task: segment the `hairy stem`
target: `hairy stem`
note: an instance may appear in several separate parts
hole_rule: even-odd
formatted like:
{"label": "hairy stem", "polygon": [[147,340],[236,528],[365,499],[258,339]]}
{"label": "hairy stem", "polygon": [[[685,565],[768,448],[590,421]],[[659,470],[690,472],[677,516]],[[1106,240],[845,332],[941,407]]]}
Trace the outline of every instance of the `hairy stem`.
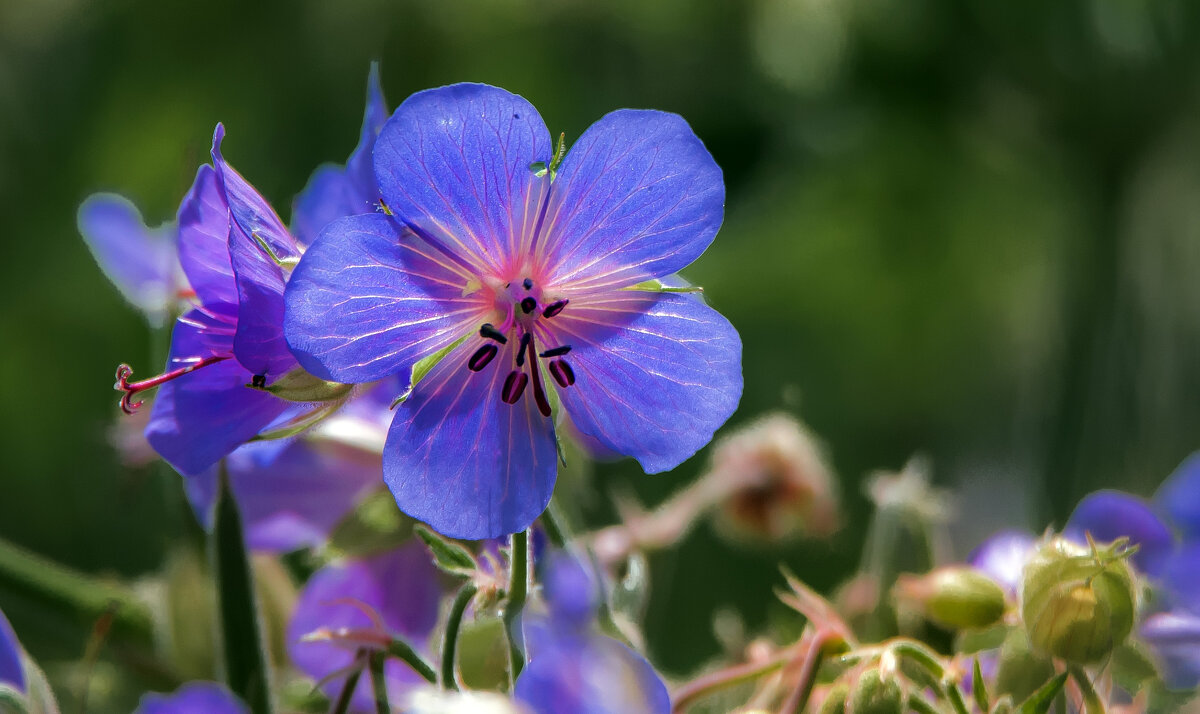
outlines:
{"label": "hairy stem", "polygon": [[455,672],[457,641],[462,619],[469,604],[477,591],[477,587],[472,583],[468,582],[460,588],[453,603],[445,629],[441,659],[441,685],[443,689],[458,690],[458,685]]}

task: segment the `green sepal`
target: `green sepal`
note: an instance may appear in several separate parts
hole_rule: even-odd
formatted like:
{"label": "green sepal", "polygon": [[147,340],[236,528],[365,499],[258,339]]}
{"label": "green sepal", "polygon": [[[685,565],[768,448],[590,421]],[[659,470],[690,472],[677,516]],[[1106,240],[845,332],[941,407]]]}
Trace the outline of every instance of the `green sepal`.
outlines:
{"label": "green sepal", "polygon": [[291,402],[328,402],[345,399],[352,390],[353,385],[322,380],[300,367],[288,372],[271,384],[260,387],[252,383],[245,386],[268,392],[277,397]]}
{"label": "green sepal", "polygon": [[1068,676],[1068,672],[1062,672],[1048,681],[1023,702],[1019,709],[1020,714],[1046,714],[1052,707],[1055,699],[1062,691]]}
{"label": "green sepal", "polygon": [[0,714],[29,714],[29,709],[26,701],[24,697],[20,692],[6,684],[0,684]]}
{"label": "green sepal", "polygon": [[430,550],[434,558],[435,565],[442,571],[455,576],[469,578],[479,570],[479,566],[471,552],[459,544],[444,538],[427,527],[418,523],[414,528],[414,532],[425,544]]}
{"label": "green sepal", "polygon": [[399,510],[391,493],[385,490],[378,490],[359,503],[354,510],[342,519],[332,531],[327,548],[331,555],[365,556],[385,552],[398,547],[411,537],[414,522]]}
{"label": "green sepal", "polygon": [[668,286],[658,279],[652,279],[624,288],[626,290],[671,293],[702,293],[704,289],[700,286]]}
{"label": "green sepal", "polygon": [[1156,680],[1160,675],[1156,664],[1143,645],[1129,641],[1114,649],[1110,670],[1114,680],[1123,689],[1129,692],[1136,693],[1146,684],[1147,680]]}
{"label": "green sepal", "polygon": [[283,269],[290,271],[298,264],[300,258],[285,258],[278,255],[274,251],[258,233],[254,232],[252,237],[261,250],[278,266]]}
{"label": "green sepal", "polygon": [[990,711],[989,695],[986,688],[986,682],[982,673],[979,657],[975,656],[973,659],[972,678],[972,693],[976,704],[981,712],[986,712]]}
{"label": "green sepal", "polygon": [[266,441],[289,438],[297,435],[309,429],[335,413],[342,405],[342,401],[335,401],[301,414],[271,430],[263,432],[253,437],[250,441]]}
{"label": "green sepal", "polygon": [[447,346],[417,361],[411,369],[409,385],[405,392],[396,398],[389,408],[394,409],[408,398],[418,383],[451,351],[465,341],[469,335],[465,335]]}
{"label": "green sepal", "polygon": [[252,714],[268,714],[273,710],[269,685],[270,680],[257,598],[238,508],[229,485],[227,469],[222,461],[220,468],[212,534],[210,538],[212,566],[215,577],[225,678],[230,690],[248,704]]}
{"label": "green sepal", "polygon": [[551,181],[555,178],[558,169],[566,153],[565,138],[565,132],[561,132],[559,137],[551,160],[549,163],[542,161],[536,161],[529,164],[528,168],[536,177],[541,178],[549,174]]}

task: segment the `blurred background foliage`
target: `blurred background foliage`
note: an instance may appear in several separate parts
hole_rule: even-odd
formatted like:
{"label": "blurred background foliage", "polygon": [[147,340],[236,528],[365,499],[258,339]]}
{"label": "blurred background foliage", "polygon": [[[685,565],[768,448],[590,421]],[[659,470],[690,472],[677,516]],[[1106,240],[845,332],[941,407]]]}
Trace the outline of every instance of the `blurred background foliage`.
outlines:
{"label": "blurred background foliage", "polygon": [[[479,2],[378,0],[170,3],[130,0],[0,0],[0,306],[0,459],[0,536],[94,574],[136,578],[162,569],[170,540],[195,528],[179,502],[177,477],[160,469],[126,470],[108,442],[118,399],[108,386],[121,360],[150,375],[163,349],[96,269],[75,229],[75,208],[89,192],[112,189],[134,199],[152,225],[172,217],[219,120],[227,126],[226,155],[287,217],[292,198],[318,163],[344,160],[357,139],[368,63],[378,58],[391,107],[418,89],[466,80],[496,84],[527,97],[569,142],[608,110],[649,106],[685,115],[726,173],[726,222],[715,244],[686,274],[738,328],[744,341],[745,394],[733,425],[778,408],[803,418],[828,447],[844,499],[843,528],[833,540],[764,548],[729,544],[702,524],[679,550],[654,555],[647,627],[652,658],[669,673],[684,673],[718,651],[711,614],[720,608],[738,612],[752,633],[770,622],[779,561],[824,591],[848,577],[861,549],[868,507],[860,483],[873,468],[899,468],[914,451],[931,457],[936,482],[958,492],[953,549],[961,556],[994,528],[1061,524],[1080,495],[1102,486],[1148,494],[1200,440],[1200,6],[1188,0],[729,0],[487,0]],[[645,477],[633,463],[598,464],[570,508],[580,521],[598,526],[614,518],[610,494],[628,492],[653,504],[706,469],[704,452],[667,476]],[[0,602],[35,657],[68,660],[81,656],[89,625],[60,619],[0,588]]]}

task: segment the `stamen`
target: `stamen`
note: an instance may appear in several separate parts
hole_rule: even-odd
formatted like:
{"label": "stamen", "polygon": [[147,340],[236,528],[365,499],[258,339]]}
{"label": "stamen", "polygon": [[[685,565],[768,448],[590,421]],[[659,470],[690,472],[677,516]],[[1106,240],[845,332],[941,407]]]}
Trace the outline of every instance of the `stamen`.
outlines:
{"label": "stamen", "polygon": [[516,364],[519,368],[524,366],[526,349],[529,347],[532,337],[531,333],[526,332],[522,334],[516,357]]}
{"label": "stamen", "polygon": [[253,388],[264,389],[266,386],[266,374],[260,374],[258,375],[253,375],[252,378],[251,385]]}
{"label": "stamen", "polygon": [[528,347],[530,362],[530,371],[533,383],[535,401],[539,411],[544,417],[548,417],[552,414],[549,403],[541,382],[540,372],[537,362],[536,351],[531,338]]}
{"label": "stamen", "polygon": [[534,284],[531,278],[525,278],[523,282],[523,286],[527,291],[532,290]]}
{"label": "stamen", "polygon": [[507,344],[507,337],[500,331],[495,328],[491,323],[484,323],[480,329],[480,333],[483,337],[494,340],[502,344]]}
{"label": "stamen", "polygon": [[528,377],[525,373],[517,371],[513,371],[507,376],[503,386],[501,396],[504,403],[511,405],[515,404],[520,398],[528,383]]}
{"label": "stamen", "polygon": [[471,371],[478,372],[488,365],[496,355],[498,351],[497,346],[491,343],[482,345],[472,356],[468,362],[468,366]]}
{"label": "stamen", "polygon": [[525,297],[520,303],[522,311],[526,314],[533,312],[537,306],[537,301],[532,297]]}
{"label": "stamen", "polygon": [[116,374],[116,382],[113,389],[124,392],[119,402],[121,408],[123,412],[130,415],[143,405],[143,400],[133,402],[133,397],[140,392],[157,387],[167,382],[206,366],[228,359],[228,355],[221,356],[212,355],[193,362],[181,368],[144,380],[132,383],[128,381],[133,372],[132,368],[126,364],[119,365]]}
{"label": "stamen", "polygon": [[554,360],[549,363],[549,370],[557,383],[564,388],[571,386],[575,383],[575,376],[571,367],[565,360]]}
{"label": "stamen", "polygon": [[566,298],[555,302],[546,307],[542,315],[547,318],[551,318],[557,315],[565,308],[569,301]]}
{"label": "stamen", "polygon": [[549,358],[561,356],[568,354],[572,349],[572,345],[565,345],[553,348],[540,353],[539,356],[543,358]]}

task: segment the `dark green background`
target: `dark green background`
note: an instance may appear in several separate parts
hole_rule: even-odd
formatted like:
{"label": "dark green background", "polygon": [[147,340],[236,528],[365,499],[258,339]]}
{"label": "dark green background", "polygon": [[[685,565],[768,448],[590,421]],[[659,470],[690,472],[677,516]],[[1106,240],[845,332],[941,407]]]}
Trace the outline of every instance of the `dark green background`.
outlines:
{"label": "dark green background", "polygon": [[[956,0],[632,0],[181,2],[6,0],[0,2],[0,434],[0,536],[87,571],[131,577],[155,571],[183,514],[160,504],[173,475],[121,469],[105,436],[117,414],[111,373],[124,360],[148,374],[154,348],[144,325],[97,272],[75,229],[75,207],[93,190],[115,190],[133,199],[152,223],[172,217],[219,120],[228,128],[225,155],[286,215],[292,198],[319,162],[344,160],[356,141],[368,62],[379,58],[390,107],[418,89],[464,80],[493,83],[527,97],[568,141],[614,107],[651,107],[683,114],[724,168],[728,193],[725,225],[712,248],[686,274],[739,329],[744,341],[745,396],[732,424],[781,407],[802,417],[829,445],[846,507],[843,531],[834,541],[758,550],[724,545],[703,525],[678,552],[656,556],[649,629],[652,657],[670,673],[682,673],[717,650],[709,622],[715,607],[737,607],[753,629],[765,624],[780,560],[823,589],[847,576],[861,545],[867,507],[859,483],[872,468],[897,468],[916,450],[932,456],[937,482],[959,489],[958,553],[1001,524],[1038,528],[1063,521],[1080,495],[1106,485],[1148,493],[1200,440],[1200,6],[1186,0],[992,1]],[[34,654],[70,659],[82,652],[85,627],[55,619],[0,592],[0,600]],[[629,463],[599,467],[596,499],[581,510],[598,522],[611,515],[598,494],[629,487],[654,502],[704,469],[703,453],[669,476],[647,477]]]}

